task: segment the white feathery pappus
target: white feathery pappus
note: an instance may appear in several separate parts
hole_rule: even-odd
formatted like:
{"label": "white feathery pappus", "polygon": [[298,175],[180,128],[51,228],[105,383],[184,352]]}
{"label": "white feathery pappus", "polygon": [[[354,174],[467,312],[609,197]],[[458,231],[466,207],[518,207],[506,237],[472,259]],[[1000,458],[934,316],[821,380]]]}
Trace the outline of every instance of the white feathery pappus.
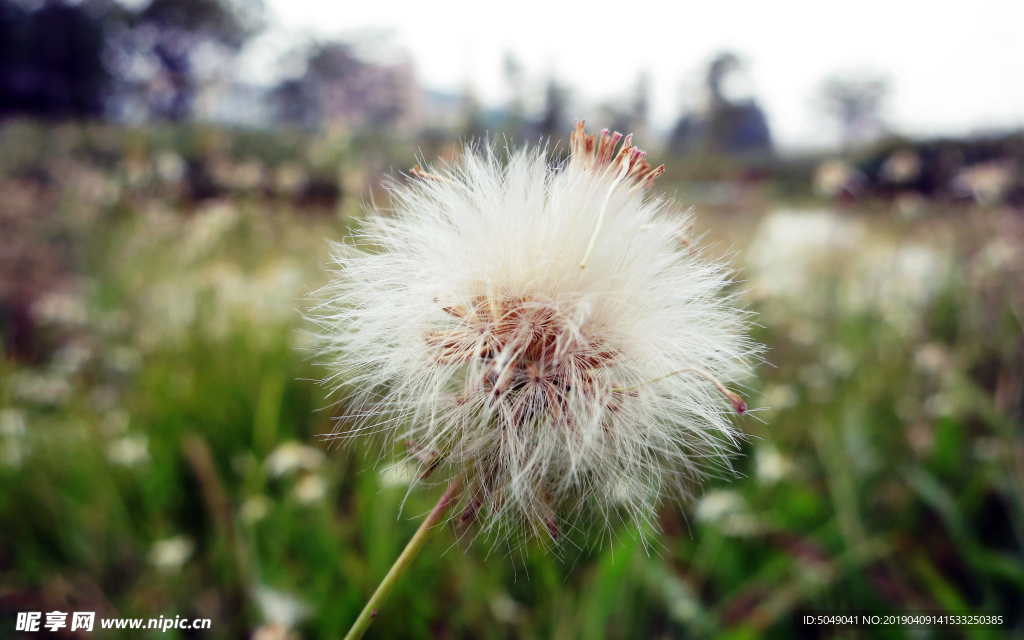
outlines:
{"label": "white feathery pappus", "polygon": [[595,515],[609,523],[616,514],[643,525],[666,496],[684,496],[709,468],[725,467],[743,436],[731,419],[747,407],[727,386],[748,377],[762,349],[748,337],[750,314],[737,306],[727,264],[705,256],[679,234],[689,220],[670,199],[649,196],[646,190],[664,169],[650,167],[641,151],[617,134],[586,135],[580,122],[572,136],[570,160],[552,168],[543,149],[523,149],[500,159],[491,147],[472,150],[442,175],[417,168],[394,189],[392,215],[371,215],[352,243],[334,245],[332,282],[316,294],[312,317],[319,327],[319,351],[330,372],[323,382],[338,392],[346,409],[337,438],[376,434],[407,455],[421,473],[459,478],[461,489],[455,519],[479,521],[486,530],[502,535],[524,532],[558,539],[560,529]]}

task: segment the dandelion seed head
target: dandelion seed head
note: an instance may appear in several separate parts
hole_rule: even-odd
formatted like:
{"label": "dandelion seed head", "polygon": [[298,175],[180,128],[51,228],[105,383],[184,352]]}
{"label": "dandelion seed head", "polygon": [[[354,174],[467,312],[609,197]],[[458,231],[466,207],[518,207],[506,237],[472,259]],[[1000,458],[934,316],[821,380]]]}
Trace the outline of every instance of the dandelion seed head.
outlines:
{"label": "dandelion seed head", "polygon": [[553,537],[593,516],[610,524],[617,516],[643,525],[665,497],[685,495],[704,474],[725,468],[743,434],[732,424],[734,410],[745,408],[737,397],[723,397],[724,385],[746,378],[760,348],[747,337],[748,314],[736,306],[727,265],[700,254],[680,233],[687,221],[672,201],[645,194],[662,169],[652,169],[641,152],[618,134],[586,135],[580,123],[573,135],[569,162],[551,168],[545,150],[520,150],[501,158],[493,148],[476,148],[442,176],[416,169],[408,182],[394,186],[392,215],[371,215],[353,244],[335,244],[333,282],[316,294],[313,318],[320,328],[320,348],[331,370],[324,382],[344,397],[346,412],[337,436],[382,435],[425,474],[460,477],[463,488],[458,521],[478,520],[486,530],[502,535],[524,532]]}

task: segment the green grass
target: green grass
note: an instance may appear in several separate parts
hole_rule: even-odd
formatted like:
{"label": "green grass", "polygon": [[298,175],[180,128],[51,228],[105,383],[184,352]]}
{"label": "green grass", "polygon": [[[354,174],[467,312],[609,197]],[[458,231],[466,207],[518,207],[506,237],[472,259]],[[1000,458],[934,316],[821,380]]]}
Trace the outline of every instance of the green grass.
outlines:
{"label": "green grass", "polygon": [[[214,623],[205,637],[245,637],[285,610],[296,612],[292,630],[303,638],[340,638],[443,488],[413,492],[386,483],[375,451],[324,441],[339,410],[314,381],[321,373],[303,348],[302,295],[324,282],[325,239],[344,235],[359,201],[351,192],[334,211],[311,213],[286,199],[227,191],[217,207],[191,201],[174,186],[151,181],[132,187],[126,164],[180,144],[182,156],[208,149],[194,137],[213,136],[219,153],[306,162],[308,141],[169,131],[127,134],[106,128],[45,128],[21,124],[0,129],[4,189],[35,190],[5,210],[26,243],[38,244],[33,293],[66,291],[86,312],[42,314],[30,346],[12,344],[15,298],[2,298],[7,353],[0,367],[0,637],[11,636],[15,611],[97,611],[100,617],[210,617]],[[883,265],[877,287],[853,255],[811,264],[806,291],[759,295],[756,268],[749,267],[751,307],[761,313],[756,337],[770,347],[768,362],[745,392],[752,407],[772,407],[739,420],[752,437],[735,463],[737,475],[710,479],[703,503],[664,505],[647,548],[627,529],[595,548],[573,538],[557,555],[539,545],[512,547],[447,529],[436,532],[370,628],[372,638],[790,638],[799,634],[791,615],[797,609],[928,610],[1003,614],[1005,627],[911,632],[896,628],[841,632],[844,637],[1019,637],[1024,631],[1024,447],[1021,428],[1022,330],[1014,267],[983,260],[996,235],[987,227],[998,212],[975,212],[961,219],[941,212],[910,224],[851,212],[872,238],[852,253],[926,245],[949,257],[926,297],[885,293],[891,270]],[[761,220],[755,215],[700,221],[728,238],[743,259]],[[315,448],[303,467],[277,476],[271,462],[288,442]],[[344,174],[358,174],[359,146],[339,140],[333,156]],[[181,536],[192,551],[160,568],[154,549]]]}

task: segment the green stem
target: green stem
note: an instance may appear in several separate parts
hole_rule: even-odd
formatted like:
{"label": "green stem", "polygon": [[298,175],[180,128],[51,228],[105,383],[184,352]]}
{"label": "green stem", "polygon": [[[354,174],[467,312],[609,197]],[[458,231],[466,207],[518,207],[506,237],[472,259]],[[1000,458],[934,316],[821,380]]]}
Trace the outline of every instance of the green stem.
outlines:
{"label": "green stem", "polygon": [[399,579],[403,575],[425,543],[431,528],[439,522],[455,498],[460,479],[456,478],[450,485],[404,549],[374,593],[345,637],[345,640],[359,640],[366,631],[376,616],[379,607],[391,592]]}

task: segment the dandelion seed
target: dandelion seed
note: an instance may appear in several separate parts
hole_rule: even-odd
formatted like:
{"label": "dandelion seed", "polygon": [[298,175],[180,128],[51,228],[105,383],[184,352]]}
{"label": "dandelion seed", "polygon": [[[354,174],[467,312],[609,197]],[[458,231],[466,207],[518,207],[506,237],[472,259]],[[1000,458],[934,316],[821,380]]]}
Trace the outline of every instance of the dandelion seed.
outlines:
{"label": "dandelion seed", "polygon": [[728,268],[679,240],[688,219],[668,200],[644,195],[663,168],[653,169],[628,137],[615,134],[586,135],[581,122],[572,137],[570,160],[552,170],[543,151],[520,150],[503,161],[490,149],[479,149],[443,175],[416,168],[407,184],[394,187],[394,215],[371,216],[354,245],[335,245],[333,282],[316,295],[321,350],[331,369],[324,383],[347,395],[349,429],[336,436],[382,435],[424,475],[453,481],[442,506],[457,505],[452,518],[464,524],[474,522],[498,536],[521,533],[556,539],[594,514],[601,523],[620,516],[639,525],[650,519],[661,499],[684,495],[710,466],[726,467],[742,435],[730,421],[746,405],[727,385],[747,377],[760,348],[747,337],[748,316],[724,290],[731,283]]}

